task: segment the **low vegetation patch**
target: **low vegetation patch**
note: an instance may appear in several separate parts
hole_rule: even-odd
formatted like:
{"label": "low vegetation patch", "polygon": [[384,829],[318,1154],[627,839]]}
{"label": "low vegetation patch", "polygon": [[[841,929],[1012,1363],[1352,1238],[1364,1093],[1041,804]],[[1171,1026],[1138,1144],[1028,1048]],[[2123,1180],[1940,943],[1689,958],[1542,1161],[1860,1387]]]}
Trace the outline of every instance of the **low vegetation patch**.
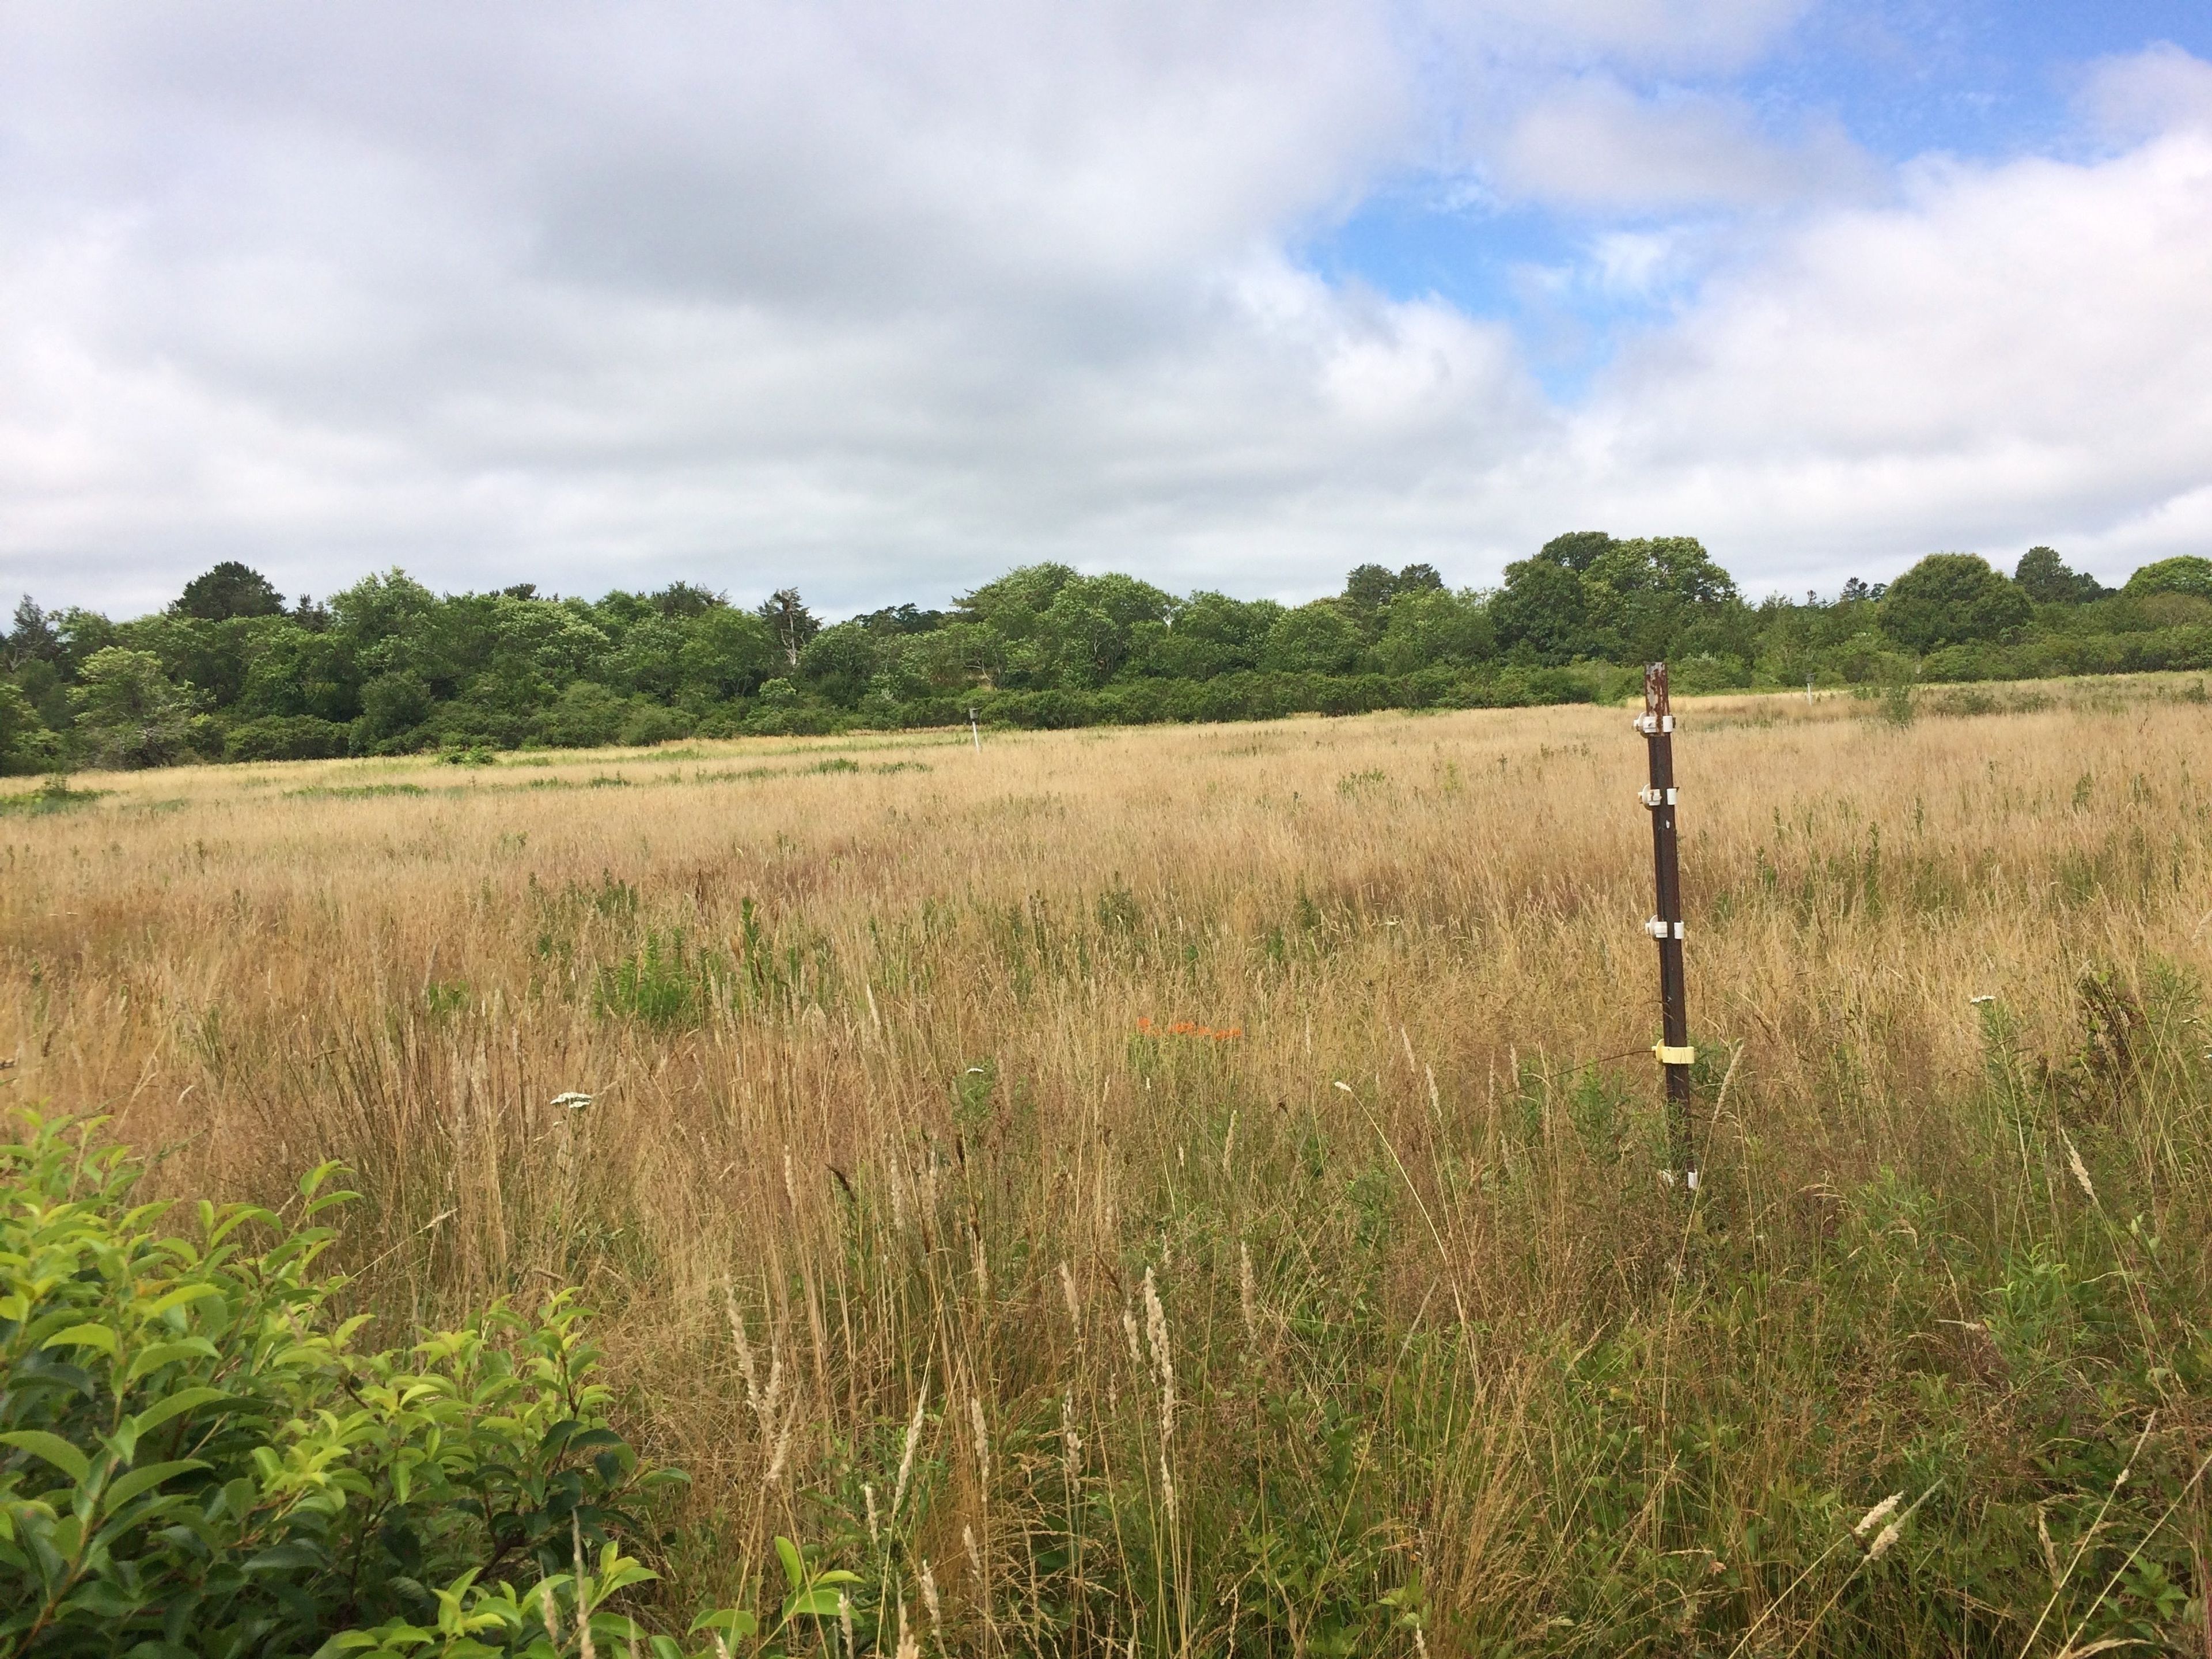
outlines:
{"label": "low vegetation patch", "polygon": [[[301,812],[210,777],[175,812],[61,814],[0,838],[0,1087],[70,1113],[118,1102],[115,1133],[151,1157],[134,1187],[100,1133],[24,1122],[9,1166],[0,1403],[0,1620],[46,1607],[55,1652],[197,1651],[155,1609],[186,1597],[218,1635],[272,1619],[262,1651],[576,1652],[580,1554],[601,1656],[649,1648],[847,1655],[1924,1656],[2201,1651],[2211,1531],[2212,1081],[2212,797],[2197,703],[2078,684],[1978,708],[1923,684],[1896,720],[1878,696],[1688,706],[1678,738],[1699,1191],[1663,1182],[1642,748],[1617,708],[1571,708],[1056,736],[941,750],[926,775],[805,771],[722,787],[647,763],[625,790],[537,793],[494,771],[438,794]],[[195,1459],[127,1492],[172,1510],[108,1534],[117,1481]]]}
{"label": "low vegetation patch", "polygon": [[36,790],[0,794],[0,814],[29,817],[43,816],[83,808],[110,793],[103,790],[72,788],[67,778],[58,775],[50,777]]}
{"label": "low vegetation patch", "polygon": [[[90,1122],[24,1117],[15,1141],[0,1145],[0,1642],[6,1656],[301,1653],[465,1657],[567,1655],[647,1638],[631,1607],[655,1574],[625,1550],[647,1547],[656,1492],[681,1475],[647,1468],[608,1419],[610,1400],[580,1309],[562,1291],[526,1316],[496,1304],[461,1329],[412,1333],[402,1346],[373,1353],[357,1346],[364,1320],[338,1316],[345,1280],[317,1271],[333,1235],[319,1218],[358,1194],[332,1188],[335,1165],[310,1170],[283,1213],[252,1206],[141,1202],[139,1170]],[[717,1652],[698,1629],[750,1635],[755,1615],[728,1608],[694,1624],[694,1652]],[[678,1643],[652,1637],[655,1654],[676,1656]]]}

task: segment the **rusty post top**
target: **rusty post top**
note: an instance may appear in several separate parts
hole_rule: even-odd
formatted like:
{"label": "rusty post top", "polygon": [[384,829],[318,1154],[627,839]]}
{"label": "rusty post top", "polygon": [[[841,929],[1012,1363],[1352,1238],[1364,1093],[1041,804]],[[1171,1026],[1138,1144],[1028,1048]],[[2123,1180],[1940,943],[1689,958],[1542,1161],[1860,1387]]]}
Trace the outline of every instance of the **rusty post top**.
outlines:
{"label": "rusty post top", "polygon": [[1667,664],[1662,661],[1647,665],[1644,678],[1644,708],[1647,714],[1663,715],[1670,714]]}

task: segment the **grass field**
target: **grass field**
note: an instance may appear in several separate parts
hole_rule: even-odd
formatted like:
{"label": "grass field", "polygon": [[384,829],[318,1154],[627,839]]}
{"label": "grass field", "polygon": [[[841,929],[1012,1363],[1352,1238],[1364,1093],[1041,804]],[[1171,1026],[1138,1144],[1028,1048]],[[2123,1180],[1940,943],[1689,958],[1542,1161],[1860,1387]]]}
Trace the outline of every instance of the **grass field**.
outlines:
{"label": "grass field", "polygon": [[172,1191],[276,1198],[325,1156],[358,1171],[343,1256],[388,1328],[580,1284],[641,1445],[694,1476],[659,1551],[672,1601],[757,1595],[778,1532],[860,1572],[860,1644],[908,1620],[946,1653],[2057,1654],[2112,1640],[2205,1653],[2212,1422],[2212,1103],[2201,989],[2212,963],[2212,725],[2201,681],[2142,679],[1862,700],[1719,699],[1686,704],[1678,750],[1705,1190],[1694,1207],[1662,1186],[1643,749],[1622,709],[1582,708],[1067,733],[708,744],[644,752],[211,769],[99,777],[0,801],[0,1052],[15,1100],[114,1115]]}

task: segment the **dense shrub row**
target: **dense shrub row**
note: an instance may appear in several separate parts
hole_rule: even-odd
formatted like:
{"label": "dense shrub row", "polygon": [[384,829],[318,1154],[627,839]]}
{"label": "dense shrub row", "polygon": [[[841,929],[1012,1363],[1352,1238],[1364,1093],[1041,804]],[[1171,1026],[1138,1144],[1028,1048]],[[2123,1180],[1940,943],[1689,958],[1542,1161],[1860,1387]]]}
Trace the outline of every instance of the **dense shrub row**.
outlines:
{"label": "dense shrub row", "polygon": [[1026,567],[963,596],[945,612],[901,605],[823,627],[788,588],[750,611],[688,584],[589,601],[540,598],[530,587],[441,598],[397,570],[289,608],[262,576],[234,562],[206,572],[165,612],[119,623],[82,609],[49,615],[27,597],[0,647],[0,771],[311,758],[448,749],[645,745],[681,738],[988,722],[1032,728],[1555,702],[1615,694],[1629,665],[1665,657],[1689,690],[1824,684],[1880,684],[2206,666],[2212,657],[2212,560],[2176,557],[2144,568],[2114,593],[2038,548],[2008,578],[1971,554],[1933,554],[1887,586],[1850,582],[1835,599],[1747,601],[1695,539],[1574,533],[1508,567],[1497,590],[1451,592],[1431,567],[1359,566],[1340,594],[1295,607],[1201,592],[1180,598],[1122,574],[1085,576],[1058,564]]}

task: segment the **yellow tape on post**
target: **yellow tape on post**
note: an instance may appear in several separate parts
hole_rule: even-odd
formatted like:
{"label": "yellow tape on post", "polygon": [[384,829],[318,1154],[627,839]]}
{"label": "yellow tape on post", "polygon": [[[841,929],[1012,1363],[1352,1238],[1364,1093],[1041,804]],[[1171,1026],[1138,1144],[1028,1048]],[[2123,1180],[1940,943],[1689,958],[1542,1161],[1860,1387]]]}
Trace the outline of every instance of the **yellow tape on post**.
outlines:
{"label": "yellow tape on post", "polygon": [[1652,1051],[1662,1065],[1691,1065],[1695,1063],[1696,1049],[1690,1046],[1670,1046],[1663,1042],[1654,1044]]}

